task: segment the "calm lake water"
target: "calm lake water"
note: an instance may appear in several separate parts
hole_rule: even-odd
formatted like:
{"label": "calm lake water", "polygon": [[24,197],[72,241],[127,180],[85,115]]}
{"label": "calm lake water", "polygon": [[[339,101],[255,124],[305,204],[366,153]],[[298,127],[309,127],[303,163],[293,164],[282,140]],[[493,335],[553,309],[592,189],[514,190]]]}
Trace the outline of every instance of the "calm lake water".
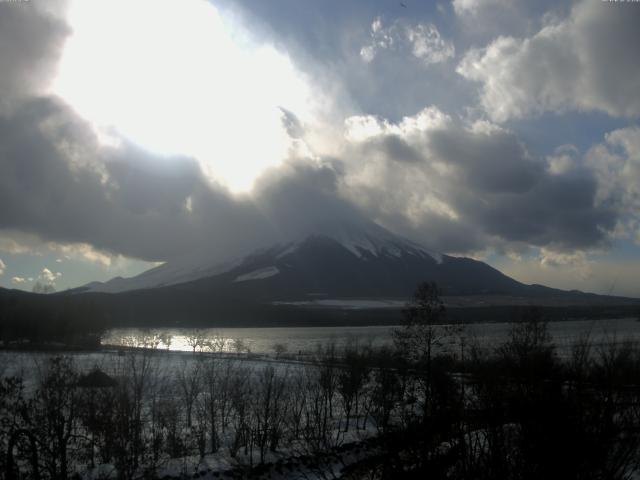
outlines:
{"label": "calm lake water", "polygon": [[[361,345],[383,346],[392,343],[391,333],[395,326],[370,326],[368,327],[304,327],[270,328],[225,328],[191,329],[181,328],[141,329],[131,328],[110,330],[103,339],[103,345],[128,346],[154,345],[158,348],[176,351],[193,351],[195,345],[196,350],[208,350],[232,352],[248,352],[262,354],[271,354],[278,350],[292,354],[313,352],[318,345],[333,342],[339,347],[355,342]],[[605,320],[580,320],[549,323],[549,330],[561,356],[567,355],[571,347],[579,339],[589,336],[595,348],[612,342],[640,341],[640,322],[633,318]],[[467,325],[463,335],[467,345],[476,342],[483,347],[492,348],[506,341],[512,328],[511,323],[482,323]],[[458,337],[444,336],[442,343],[444,349],[457,349],[460,342]]]}

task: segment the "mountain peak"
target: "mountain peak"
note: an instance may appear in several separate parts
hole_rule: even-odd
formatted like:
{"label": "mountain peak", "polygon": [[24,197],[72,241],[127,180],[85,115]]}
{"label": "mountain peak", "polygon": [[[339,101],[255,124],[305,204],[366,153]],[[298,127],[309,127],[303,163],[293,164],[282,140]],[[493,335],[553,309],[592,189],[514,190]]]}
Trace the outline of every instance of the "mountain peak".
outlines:
{"label": "mountain peak", "polygon": [[[265,257],[272,257],[275,262],[297,252],[320,239],[325,239],[340,247],[356,260],[370,261],[376,259],[419,259],[438,264],[442,263],[443,256],[428,250],[416,243],[395,234],[373,222],[361,220],[355,221],[336,220],[322,223],[313,229],[291,241],[260,249],[242,258],[224,262],[211,261],[206,252],[187,252],[179,259],[167,262],[130,278],[115,278],[106,282],[93,282],[84,286],[83,291],[115,293],[131,290],[154,288],[185,283],[226,273],[244,265],[251,266],[255,264],[255,260]],[[276,275],[279,271],[274,266],[264,265],[237,275],[237,281],[260,280]]]}
{"label": "mountain peak", "polygon": [[335,221],[322,224],[302,241],[294,242],[299,244],[311,238],[318,237],[328,238],[338,243],[358,258],[387,256],[398,257],[404,254],[415,255],[423,257],[430,257],[438,263],[442,263],[442,255],[431,251],[416,243],[393,233],[373,222],[357,222]]}

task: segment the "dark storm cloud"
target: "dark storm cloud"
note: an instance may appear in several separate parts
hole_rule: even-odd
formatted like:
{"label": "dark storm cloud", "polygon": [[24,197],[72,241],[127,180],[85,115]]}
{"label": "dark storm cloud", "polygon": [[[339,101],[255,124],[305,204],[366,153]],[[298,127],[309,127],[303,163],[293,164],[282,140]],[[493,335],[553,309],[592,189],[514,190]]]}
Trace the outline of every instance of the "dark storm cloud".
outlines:
{"label": "dark storm cloud", "polygon": [[105,167],[111,186],[118,193],[112,198],[124,209],[136,214],[156,213],[161,214],[178,214],[184,210],[187,200],[202,180],[199,164],[191,158],[153,156],[133,145],[128,145],[124,156],[121,151],[113,152],[105,159]]}
{"label": "dark storm cloud", "polygon": [[524,147],[513,134],[503,131],[496,131],[489,134],[468,132],[460,129],[454,130],[436,130],[429,136],[429,142],[436,157],[444,159],[449,163],[458,166],[468,186],[473,190],[480,190],[492,193],[524,193],[531,189],[544,173],[541,164],[530,158]]}
{"label": "dark storm cloud", "polygon": [[338,187],[341,177],[340,171],[329,162],[317,165],[295,160],[289,162],[279,169],[275,169],[263,176],[256,186],[254,195],[256,203],[263,213],[286,239],[290,239],[321,230],[323,226],[338,222],[356,222],[363,221],[362,213],[351,204],[338,195]]}
{"label": "dark storm cloud", "polygon": [[10,115],[0,116],[0,204],[0,229],[13,229],[36,234],[46,240],[87,243],[99,249],[148,260],[164,260],[198,250],[206,251],[209,258],[225,259],[252,249],[315,230],[318,224],[341,218],[358,219],[356,210],[336,195],[338,173],[330,164],[317,166],[293,160],[267,174],[259,183],[253,196],[233,196],[225,189],[211,184],[195,160],[185,157],[165,157],[152,154],[126,142],[117,148],[99,146],[91,130],[64,105],[50,97],[26,101]]}
{"label": "dark storm cloud", "polygon": [[377,137],[369,140],[363,145],[364,149],[368,155],[382,155],[394,161],[401,162],[417,163],[425,159],[418,149],[412,146],[406,141],[398,135],[394,134],[389,134],[382,137]]}
{"label": "dark storm cloud", "polygon": [[471,224],[464,223],[452,218],[432,212],[425,212],[417,223],[410,221],[406,216],[390,212],[379,214],[379,220],[388,228],[401,235],[419,242],[434,251],[448,253],[475,252],[483,250],[493,241]]}
{"label": "dark storm cloud", "polygon": [[234,200],[223,190],[210,186],[194,160],[186,158],[164,158],[155,156],[129,145],[116,149],[99,148],[87,127],[64,106],[51,99],[39,99],[26,102],[14,115],[0,117],[0,198],[3,207],[0,213],[0,228],[12,228],[37,234],[48,240],[88,243],[101,249],[150,260],[164,259],[188,250],[203,247],[210,235],[225,246],[251,243],[253,226],[260,230],[257,213],[250,202]]}
{"label": "dark storm cloud", "polygon": [[[546,159],[534,158],[513,133],[489,124],[477,124],[469,128],[452,121],[416,132],[402,129],[402,125],[386,125],[387,130],[399,130],[397,137],[408,147],[421,153],[422,161],[400,164],[395,155],[380,147],[375,157],[370,154],[370,145],[387,142],[389,135],[383,131],[357,144],[352,154],[356,160],[347,174],[345,194],[372,216],[391,228],[443,252],[469,252],[488,248],[520,250],[527,245],[565,251],[573,249],[591,249],[605,246],[621,215],[621,211],[598,201],[598,179],[595,171],[579,163],[562,171],[552,171]],[[363,174],[358,166],[367,162],[376,174]]]}
{"label": "dark storm cloud", "polygon": [[[596,203],[597,182],[593,173],[585,169],[554,175],[540,168],[536,175],[526,177],[529,188],[522,190],[505,190],[498,184],[492,189],[481,188],[469,177],[466,183],[460,186],[450,200],[454,209],[460,213],[462,222],[475,225],[477,230],[497,238],[504,242],[512,242],[557,249],[561,251],[596,248],[605,246],[619,216],[619,212]],[[503,177],[505,172],[500,172],[500,165],[488,165],[484,175],[490,177],[492,172],[498,177]],[[505,167],[511,162],[518,163],[518,158],[504,156]],[[508,166],[506,170],[515,170],[516,179],[523,174]],[[527,171],[529,166],[523,164],[523,170]]]}
{"label": "dark storm cloud", "polygon": [[[375,60],[364,62],[360,50],[371,42],[372,21],[406,15],[400,22],[383,24],[416,27],[422,20],[436,25],[443,38],[455,42],[443,19],[425,1],[411,6],[410,14],[384,2],[305,2],[282,0],[278,3],[243,0],[238,3],[257,30],[253,32],[289,52],[297,65],[321,85],[339,85],[331,91],[337,107],[379,115],[380,132],[358,141],[347,139],[342,158],[329,160],[290,159],[260,177],[252,195],[236,196],[205,177],[198,161],[188,157],[155,155],[124,141],[119,148],[99,146],[92,129],[57,99],[35,96],[53,69],[68,29],[58,19],[20,4],[0,3],[0,99],[12,102],[12,108],[0,111],[0,228],[37,234],[45,240],[86,243],[103,250],[149,260],[165,260],[200,249],[224,260],[256,247],[312,232],[329,222],[375,220],[440,252],[471,252],[488,248],[514,250],[534,246],[562,251],[603,247],[621,216],[619,203],[599,200],[605,184],[617,185],[604,169],[579,164],[553,172],[544,160],[531,154],[515,133],[492,125],[470,126],[449,116],[469,105],[476,94],[465,77],[479,82],[485,110],[498,121],[542,110],[597,109],[613,115],[632,116],[638,112],[637,12],[611,4],[577,3],[569,18],[556,22],[557,30],[519,39],[504,39],[468,53],[456,74],[449,61],[426,64],[410,52],[377,52]],[[305,128],[293,112],[282,109],[282,121],[290,137],[304,141]],[[447,115],[404,118],[423,106],[436,104],[447,110]],[[636,181],[624,185],[625,198],[637,198]],[[632,131],[609,140],[630,143]],[[329,143],[343,143],[343,139],[330,138]]]}
{"label": "dark storm cloud", "polygon": [[[23,97],[45,87],[56,65],[69,30],[64,22],[48,13],[34,2],[0,2],[0,64],[2,70],[0,76],[0,107],[18,97]],[[60,2],[52,2],[56,5]]]}
{"label": "dark storm cloud", "polygon": [[596,181],[591,173],[584,172],[580,174],[547,175],[541,176],[535,186],[524,194],[514,194],[483,196],[480,203],[475,197],[457,205],[467,219],[472,219],[486,232],[508,241],[526,243],[536,246],[554,248],[559,250],[586,249],[605,246],[608,239],[607,232],[613,231],[619,213],[606,207],[595,205]]}

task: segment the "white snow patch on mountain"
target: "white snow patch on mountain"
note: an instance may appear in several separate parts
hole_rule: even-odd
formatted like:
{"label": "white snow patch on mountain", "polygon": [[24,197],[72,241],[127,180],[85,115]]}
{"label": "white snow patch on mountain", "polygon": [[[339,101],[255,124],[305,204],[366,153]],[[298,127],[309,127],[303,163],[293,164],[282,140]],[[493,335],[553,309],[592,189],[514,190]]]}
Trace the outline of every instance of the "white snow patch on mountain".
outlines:
{"label": "white snow patch on mountain", "polygon": [[284,257],[294,252],[295,252],[299,245],[298,243],[292,243],[286,248],[276,256],[276,260]]}
{"label": "white snow patch on mountain", "polygon": [[399,258],[406,254],[419,256],[425,258],[431,258],[438,263],[442,263],[442,255],[428,250],[420,245],[402,237],[394,234],[374,223],[356,226],[341,223],[337,223],[326,229],[320,234],[333,239],[359,258],[363,258],[366,253],[374,257],[389,256]]}
{"label": "white snow patch on mountain", "polygon": [[309,234],[283,246],[275,259],[280,259],[296,252],[299,247],[308,239],[312,237],[324,237],[335,241],[359,259],[365,260],[371,257],[379,258],[383,256],[400,258],[406,255],[411,255],[423,258],[430,258],[438,263],[442,263],[442,255],[428,250],[420,245],[393,233],[372,222],[356,224],[350,224],[336,221],[323,224]]}
{"label": "white snow patch on mountain", "polygon": [[241,275],[235,278],[233,282],[240,282],[254,280],[259,280],[271,277],[276,275],[280,273],[279,269],[274,266],[270,266],[262,269],[255,270],[246,274]]}

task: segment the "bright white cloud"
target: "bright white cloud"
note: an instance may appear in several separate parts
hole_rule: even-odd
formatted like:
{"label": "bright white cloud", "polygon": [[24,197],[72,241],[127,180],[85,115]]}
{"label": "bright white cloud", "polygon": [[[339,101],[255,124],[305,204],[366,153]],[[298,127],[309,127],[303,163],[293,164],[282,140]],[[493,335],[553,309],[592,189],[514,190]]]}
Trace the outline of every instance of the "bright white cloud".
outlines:
{"label": "bright white cloud", "polygon": [[431,106],[425,108],[413,116],[407,116],[397,123],[390,122],[386,119],[370,115],[356,116],[348,117],[345,121],[345,137],[350,141],[360,142],[374,137],[388,135],[399,135],[405,137],[420,136],[428,131],[446,127],[451,121],[451,117],[440,110],[437,107]]}
{"label": "bright white cloud", "polygon": [[457,15],[473,15],[477,14],[480,9],[483,8],[505,5],[508,2],[505,0],[453,0],[452,4],[454,11]]}
{"label": "bright white cloud", "polygon": [[376,47],[372,45],[362,47],[360,54],[362,58],[366,63],[370,63],[371,62],[375,59],[376,53]]}
{"label": "bright white cloud", "polygon": [[387,50],[394,51],[408,50],[417,59],[421,61],[424,65],[428,65],[443,62],[455,55],[455,49],[453,43],[444,39],[441,35],[436,26],[430,23],[420,23],[412,25],[397,21],[385,27],[380,16],[374,20],[371,26],[370,33],[371,38],[370,43],[361,48],[360,53],[363,60],[368,63],[372,62],[380,52]]}
{"label": "bright white cloud", "polygon": [[407,38],[412,45],[413,55],[427,64],[439,63],[451,58],[455,55],[455,49],[453,44],[444,40],[437,29],[433,24],[419,24],[413,27],[408,27],[406,31]]}
{"label": "bright white cloud", "polygon": [[35,235],[23,233],[11,230],[0,230],[0,250],[15,255],[24,255],[41,256],[47,254],[56,254],[62,257],[56,259],[56,263],[61,263],[63,259],[72,260],[78,260],[86,262],[93,263],[106,267],[110,267],[116,264],[125,262],[127,259],[121,255],[111,253],[100,250],[86,243],[63,243],[48,241],[44,241]]}
{"label": "bright white cloud", "polygon": [[62,273],[53,271],[45,267],[36,278],[20,276],[13,276],[11,279],[11,283],[17,286],[24,288],[25,285],[33,283],[33,287],[32,290],[36,293],[53,293],[56,289],[56,282],[61,279]]}
{"label": "bright white cloud", "polygon": [[13,236],[22,235],[12,231],[12,235],[10,236],[6,233],[4,234],[0,233],[0,251],[13,254],[19,254],[28,253],[32,250],[23,244],[17,241]]}
{"label": "bright white cloud", "polygon": [[501,122],[547,111],[562,112],[570,110],[585,111],[601,111],[616,117],[636,117],[640,115],[640,98],[637,94],[640,83],[640,65],[637,61],[637,51],[627,46],[640,44],[640,31],[637,27],[640,17],[640,10],[633,4],[614,4],[584,0],[575,5],[568,17],[560,21],[553,19],[533,36],[522,39],[501,36],[484,48],[474,48],[467,52],[456,71],[465,78],[480,83],[480,103],[493,120]]}
{"label": "bright white cloud", "polygon": [[4,274],[6,267],[5,263],[0,258],[0,275]]}
{"label": "bright white cloud", "polygon": [[575,146],[571,145],[563,145],[556,148],[553,155],[547,156],[548,168],[549,172],[555,175],[565,174],[578,164],[578,159],[576,158],[579,152]]}
{"label": "bright white cloud", "polygon": [[52,272],[52,271],[45,267],[46,268],[43,268],[38,278],[42,281],[47,283],[48,284],[54,284],[56,280],[58,280],[63,275],[59,272]]}
{"label": "bright white cloud", "polygon": [[[63,254],[67,259],[78,258],[91,263],[95,263],[105,267],[110,267],[113,263],[122,258],[120,255],[109,254],[96,249],[87,244],[55,245],[50,245],[50,247]],[[56,262],[61,263],[63,259],[57,259]]]}
{"label": "bright white cloud", "polygon": [[266,168],[280,163],[287,154],[289,139],[282,125],[279,107],[284,107],[306,120],[313,116],[314,106],[322,104],[317,91],[312,92],[305,77],[298,72],[289,58],[271,46],[253,44],[246,31],[225,21],[211,3],[198,0],[146,0],[131,2],[124,0],[77,0],[71,3],[69,21],[73,30],[64,50],[54,91],[65,99],[111,143],[116,132],[155,152],[166,154],[185,154],[198,158],[208,175],[235,190],[249,191],[255,178]]}
{"label": "bright white cloud", "polygon": [[60,279],[63,275],[59,272],[54,272],[45,267],[41,272],[37,278],[33,286],[32,290],[34,293],[47,294],[54,293],[56,290],[56,281]]}
{"label": "bright white cloud", "polygon": [[592,274],[592,270],[591,266],[593,262],[589,258],[586,252],[578,250],[569,253],[565,252],[558,252],[545,248],[541,248],[539,257],[541,266],[549,268],[570,268],[576,272],[579,275],[581,279],[588,279]]}
{"label": "bright white cloud", "polygon": [[[605,142],[596,145],[589,150],[585,156],[585,162],[596,174],[598,178],[598,189],[597,200],[599,204],[610,205],[621,211],[624,215],[618,236],[623,237],[634,237],[640,221],[640,127],[635,126],[616,130],[605,134]],[[637,237],[638,242],[640,245],[640,237]]]}

